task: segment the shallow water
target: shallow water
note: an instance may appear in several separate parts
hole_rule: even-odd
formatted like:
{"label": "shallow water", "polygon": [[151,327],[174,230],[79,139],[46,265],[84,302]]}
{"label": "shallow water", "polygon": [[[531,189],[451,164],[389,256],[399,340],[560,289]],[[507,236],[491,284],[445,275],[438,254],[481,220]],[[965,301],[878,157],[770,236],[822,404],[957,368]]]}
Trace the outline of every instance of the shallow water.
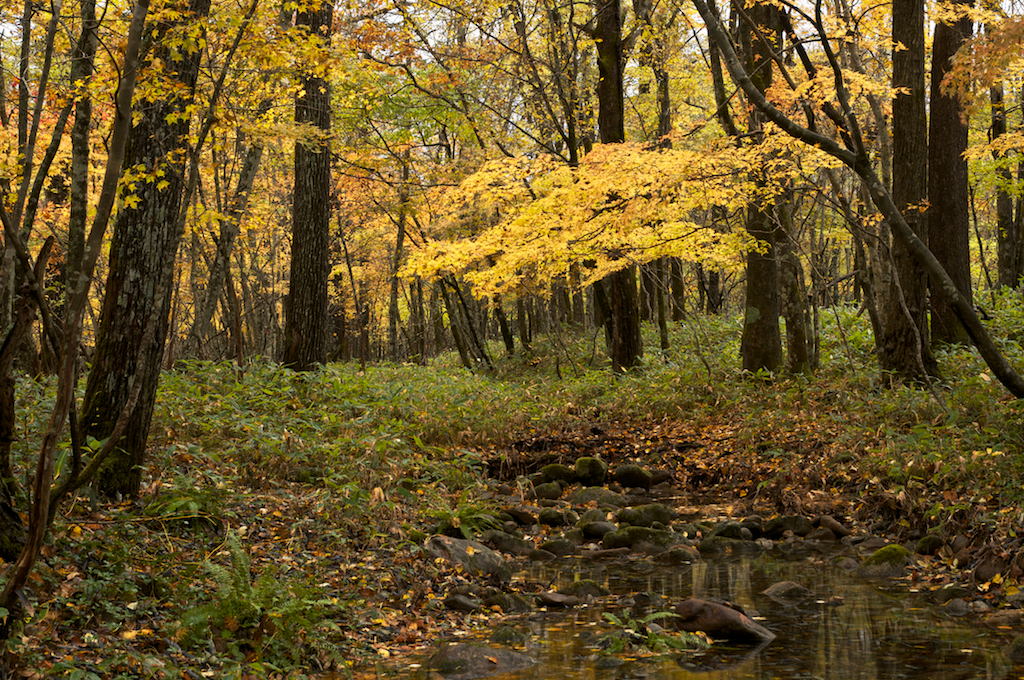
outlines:
{"label": "shallow water", "polygon": [[[926,597],[903,581],[862,581],[828,564],[827,556],[814,553],[782,555],[778,553],[751,558],[706,561],[669,567],[641,559],[601,563],[568,560],[551,566],[529,566],[517,579],[548,585],[554,590],[577,579],[592,579],[610,589],[613,597],[642,592],[660,593],[673,602],[689,596],[726,599],[758,613],[757,620],[779,636],[760,650],[717,643],[704,653],[631,659],[614,668],[600,668],[596,639],[609,628],[598,605],[563,612],[536,612],[515,624],[530,635],[525,651],[538,660],[538,664],[522,672],[487,677],[504,680],[557,679],[562,680],[705,679],[803,679],[854,680],[916,678],[947,680],[974,678],[998,679],[1024,677],[1024,667],[1015,668],[1000,651],[1014,632],[981,628],[973,617],[952,618],[928,603]],[[772,584],[784,580],[794,581],[814,591],[816,596],[800,606],[782,606],[760,593]],[[417,680],[428,677],[427,669],[412,667],[393,668],[379,676]]]}

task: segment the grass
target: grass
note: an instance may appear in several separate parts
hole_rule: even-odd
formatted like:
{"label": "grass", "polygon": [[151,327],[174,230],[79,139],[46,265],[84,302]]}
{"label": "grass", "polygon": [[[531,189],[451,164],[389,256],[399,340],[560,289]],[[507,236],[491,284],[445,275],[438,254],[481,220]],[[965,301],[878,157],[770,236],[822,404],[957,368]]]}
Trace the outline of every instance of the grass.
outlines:
{"label": "grass", "polygon": [[[12,652],[31,665],[84,677],[155,677],[177,666],[226,675],[256,672],[295,674],[296,659],[336,664],[377,655],[385,643],[364,631],[387,630],[391,640],[460,623],[442,614],[433,589],[456,577],[419,553],[417,539],[447,523],[449,530],[487,521],[487,504],[479,502],[489,458],[507,453],[514,442],[539,436],[584,436],[594,428],[631,434],[629,457],[658,456],[657,464],[705,468],[708,489],[777,511],[843,498],[864,517],[951,532],[984,523],[1011,533],[1024,519],[1022,406],[994,382],[974,350],[948,349],[937,356],[944,376],[933,392],[914,386],[888,386],[876,367],[868,320],[850,307],[822,311],[822,367],[815,375],[753,379],[739,371],[739,321],[732,317],[699,317],[673,325],[670,351],[648,351],[644,367],[623,376],[610,374],[596,336],[537,338],[531,354],[506,357],[495,343],[493,372],[468,372],[449,354],[428,366],[332,364],[316,372],[296,374],[259,359],[247,364],[185,362],[163,376],[154,419],[144,493],[137,502],[94,508],[82,497],[57,520],[33,596],[39,602]],[[47,381],[20,380],[15,468],[24,471],[35,452],[53,393]],[[989,313],[1013,365],[1024,367],[1024,303],[1007,295]],[[647,445],[659,438],[693,438],[703,447],[685,455]],[[647,327],[644,346],[657,348],[656,329]]]}

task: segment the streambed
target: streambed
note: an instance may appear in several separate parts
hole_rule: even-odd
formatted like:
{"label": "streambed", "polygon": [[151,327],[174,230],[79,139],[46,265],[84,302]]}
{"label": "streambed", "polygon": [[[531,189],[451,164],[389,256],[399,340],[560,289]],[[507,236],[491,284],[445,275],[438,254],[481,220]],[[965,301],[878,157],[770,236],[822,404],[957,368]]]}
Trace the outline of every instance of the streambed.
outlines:
{"label": "streambed", "polygon": [[[981,626],[975,616],[952,617],[906,580],[861,580],[830,564],[830,553],[812,549],[795,552],[770,551],[755,557],[713,559],[669,566],[638,558],[596,562],[569,558],[548,565],[530,564],[514,578],[517,582],[549,584],[556,589],[587,578],[606,586],[612,594],[591,604],[564,611],[537,611],[509,623],[527,636],[517,649],[538,661],[526,670],[487,676],[499,680],[555,679],[575,680],[663,678],[667,680],[810,678],[857,680],[900,678],[928,678],[946,680],[973,678],[999,679],[1020,677],[1002,651],[1016,631]],[[622,599],[639,592],[658,594],[671,603],[690,596],[725,599],[757,614],[757,620],[777,635],[777,639],[760,648],[717,642],[703,653],[647,657],[623,654],[613,658],[599,652],[599,638],[612,628],[602,612],[623,613]],[[373,674],[381,678],[436,679],[444,677],[431,670],[426,656],[402,660]],[[779,581],[793,581],[813,590],[815,595],[798,604],[780,604],[762,593]]]}

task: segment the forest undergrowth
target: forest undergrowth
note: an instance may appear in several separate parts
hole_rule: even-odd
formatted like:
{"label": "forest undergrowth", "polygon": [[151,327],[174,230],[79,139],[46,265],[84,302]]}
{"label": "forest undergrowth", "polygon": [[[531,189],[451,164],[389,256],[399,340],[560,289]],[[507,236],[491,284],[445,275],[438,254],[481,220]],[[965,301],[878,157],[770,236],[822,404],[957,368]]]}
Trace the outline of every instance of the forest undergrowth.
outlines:
{"label": "forest undergrowth", "polygon": [[[973,350],[958,347],[938,353],[943,377],[929,385],[889,385],[876,368],[870,327],[854,308],[822,309],[821,368],[812,376],[747,376],[738,371],[739,320],[728,317],[696,317],[674,325],[670,352],[648,351],[644,368],[616,377],[605,367],[600,336],[581,337],[569,328],[535,342],[532,352],[496,360],[493,371],[468,372],[447,355],[426,366],[333,364],[311,373],[294,373],[267,362],[182,364],[162,378],[141,497],[116,503],[82,494],[58,517],[32,583],[22,635],[6,651],[7,670],[25,677],[257,677],[338,674],[492,623],[501,612],[462,614],[444,610],[439,597],[465,575],[423,553],[422,539],[440,526],[486,526],[495,510],[488,488],[553,461],[598,454],[612,463],[626,459],[672,472],[673,484],[699,501],[731,504],[737,513],[834,513],[862,530],[902,541],[921,534],[964,535],[1004,557],[1005,569],[983,586],[995,604],[1018,590],[1020,537],[1024,532],[1024,429],[1021,404],[1004,393]],[[19,380],[16,458],[22,471],[35,452],[53,394],[47,380]],[[1024,305],[1008,297],[989,311],[1013,365],[1024,368]],[[968,578],[970,566],[939,555],[934,569]],[[658,347],[653,328],[645,346]]]}

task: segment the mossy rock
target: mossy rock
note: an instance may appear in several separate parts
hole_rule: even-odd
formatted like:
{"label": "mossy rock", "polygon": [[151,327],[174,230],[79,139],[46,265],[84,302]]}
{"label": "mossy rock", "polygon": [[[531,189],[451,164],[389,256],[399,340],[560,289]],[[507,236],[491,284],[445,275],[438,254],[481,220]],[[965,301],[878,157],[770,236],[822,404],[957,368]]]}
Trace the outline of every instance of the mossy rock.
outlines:
{"label": "mossy rock", "polygon": [[734,520],[729,520],[718,523],[707,538],[720,537],[739,540],[743,540],[748,537],[743,535],[743,524]]}
{"label": "mossy rock", "polygon": [[591,502],[597,503],[598,507],[611,508],[621,507],[626,505],[628,501],[623,495],[602,487],[596,486],[576,490],[567,496],[567,500],[575,505],[586,505]]}
{"label": "mossy rock", "polygon": [[557,481],[544,482],[546,483],[536,484],[534,487],[534,494],[537,499],[554,500],[560,498],[562,494],[562,485]]}
{"label": "mossy rock", "polygon": [[755,555],[760,553],[764,550],[761,545],[754,541],[738,539],[718,535],[720,536],[710,536],[701,541],[696,547],[702,555]]}
{"label": "mossy rock", "polygon": [[608,470],[608,464],[597,458],[588,456],[577,459],[575,465],[575,479],[581,484],[585,486],[600,486],[604,484],[607,478]]}
{"label": "mossy rock", "polygon": [[673,532],[653,529],[648,527],[626,526],[605,535],[601,545],[606,549],[611,549],[625,547],[635,550],[652,548],[664,550],[671,546],[681,544],[684,538]]}
{"label": "mossy rock", "polygon": [[611,476],[612,480],[624,487],[641,488],[649,490],[652,484],[652,474],[640,466],[633,464],[624,464],[616,467]]}
{"label": "mossy rock", "polygon": [[576,524],[579,519],[578,515],[572,510],[549,507],[541,509],[538,518],[540,524],[553,527],[571,526]]}
{"label": "mossy rock", "polygon": [[575,469],[563,464],[555,463],[544,466],[539,470],[547,481],[560,481],[570,483],[575,480]]}
{"label": "mossy rock", "polygon": [[512,593],[496,593],[485,598],[482,603],[486,607],[499,607],[503,613],[523,613],[532,611],[532,605],[526,598],[518,594]]}
{"label": "mossy rock", "polygon": [[611,592],[592,579],[581,579],[557,591],[561,594],[576,596],[581,599],[585,599],[589,596],[598,597],[606,596]]}
{"label": "mossy rock", "polygon": [[880,548],[862,563],[855,572],[857,576],[871,578],[881,578],[899,576],[904,573],[904,567],[913,562],[912,553],[902,546],[894,544]]}
{"label": "mossy rock", "polygon": [[592,522],[607,521],[607,513],[599,509],[593,508],[585,511],[580,517],[580,523],[587,522]]}
{"label": "mossy rock", "polygon": [[590,521],[582,521],[581,519],[577,526],[585,537],[599,540],[609,533],[617,530],[616,525],[606,520]]}
{"label": "mossy rock", "polygon": [[940,537],[934,534],[927,534],[920,539],[916,544],[914,552],[921,555],[935,555],[944,543]]}
{"label": "mossy rock", "polygon": [[625,508],[617,513],[617,519],[620,523],[635,526],[650,527],[657,522],[663,525],[669,525],[676,515],[670,508],[659,502],[638,506]]}
{"label": "mossy rock", "polygon": [[491,635],[489,640],[493,643],[512,647],[525,645],[529,637],[529,635],[512,626],[502,625],[497,627]]}
{"label": "mossy rock", "polygon": [[539,546],[540,550],[545,551],[557,556],[563,556],[575,554],[577,550],[577,544],[568,538],[555,538],[544,542]]}

